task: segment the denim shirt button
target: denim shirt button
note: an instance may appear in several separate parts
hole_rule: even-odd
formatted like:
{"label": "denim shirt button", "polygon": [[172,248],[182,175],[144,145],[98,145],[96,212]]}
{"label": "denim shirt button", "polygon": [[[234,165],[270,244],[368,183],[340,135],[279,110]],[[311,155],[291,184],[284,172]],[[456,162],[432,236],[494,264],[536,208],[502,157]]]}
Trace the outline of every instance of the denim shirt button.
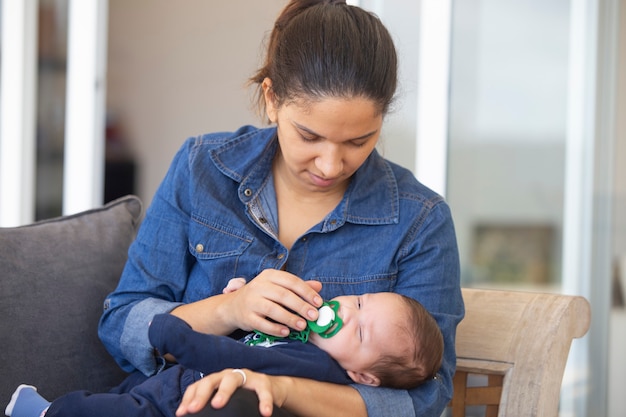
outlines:
{"label": "denim shirt button", "polygon": [[244,190],[244,194],[246,197],[250,197],[252,194],[252,190],[249,188],[248,188]]}
{"label": "denim shirt button", "polygon": [[204,247],[203,244],[199,243],[195,246],[195,249],[198,253],[202,253],[204,251]]}
{"label": "denim shirt button", "polygon": [[285,254],[281,253],[277,255],[277,259],[280,260],[282,260],[285,256]]}

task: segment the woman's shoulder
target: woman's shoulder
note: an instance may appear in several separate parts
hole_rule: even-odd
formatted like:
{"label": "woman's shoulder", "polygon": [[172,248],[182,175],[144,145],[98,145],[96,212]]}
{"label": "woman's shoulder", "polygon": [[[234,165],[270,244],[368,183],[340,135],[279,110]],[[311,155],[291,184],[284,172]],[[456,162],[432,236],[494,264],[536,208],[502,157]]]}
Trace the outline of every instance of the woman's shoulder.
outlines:
{"label": "woman's shoulder", "polygon": [[187,169],[199,174],[206,175],[208,167],[213,167],[227,176],[239,181],[248,174],[250,170],[259,164],[265,164],[265,160],[271,160],[276,144],[276,127],[259,128],[251,125],[245,125],[235,131],[228,131],[208,133],[188,138],[179,151],[178,161],[187,165]]}
{"label": "woman's shoulder", "polygon": [[[433,203],[441,202],[444,200],[442,196],[418,180],[412,171],[377,154],[375,155],[377,170],[384,170],[393,180],[397,189],[399,198],[411,199],[429,201]],[[377,176],[384,177],[384,175],[377,174]]]}
{"label": "woman's shoulder", "polygon": [[185,161],[191,165],[198,164],[203,165],[210,160],[228,165],[233,161],[251,158],[262,153],[275,136],[276,128],[272,127],[261,128],[250,125],[245,125],[234,131],[219,131],[188,137],[179,148],[177,158],[180,162]]}
{"label": "woman's shoulder", "polygon": [[392,162],[388,162],[392,169],[397,180],[400,193],[418,195],[425,199],[432,200],[443,200],[443,197],[423,183],[418,180],[413,172],[406,168]]}
{"label": "woman's shoulder", "polygon": [[184,144],[184,147],[209,149],[233,146],[237,144],[258,136],[273,136],[275,129],[270,127],[261,128],[251,125],[244,125],[236,130],[230,131],[220,131],[205,133],[195,136],[189,137]]}

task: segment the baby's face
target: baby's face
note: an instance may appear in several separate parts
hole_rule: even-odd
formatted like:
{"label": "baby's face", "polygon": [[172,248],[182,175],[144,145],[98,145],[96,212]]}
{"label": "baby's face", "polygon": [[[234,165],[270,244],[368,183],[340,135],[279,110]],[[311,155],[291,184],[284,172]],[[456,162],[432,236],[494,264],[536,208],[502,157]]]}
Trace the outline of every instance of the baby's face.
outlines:
{"label": "baby's face", "polygon": [[341,296],[333,299],[340,303],[338,315],[343,321],[343,327],[332,337],[325,339],[312,332],[310,336],[310,341],[331,355],[344,369],[355,372],[367,372],[383,353],[397,350],[399,352],[405,348],[404,344],[398,342],[406,338],[406,334],[399,334],[408,327],[402,324],[407,320],[406,307],[399,294],[389,293],[372,293],[372,294]]}

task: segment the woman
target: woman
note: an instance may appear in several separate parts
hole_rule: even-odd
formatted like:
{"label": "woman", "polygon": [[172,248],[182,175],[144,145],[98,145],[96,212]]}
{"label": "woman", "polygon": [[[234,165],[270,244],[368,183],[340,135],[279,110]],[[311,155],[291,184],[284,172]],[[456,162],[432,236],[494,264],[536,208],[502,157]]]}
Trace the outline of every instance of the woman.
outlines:
{"label": "woman", "polygon": [[[454,343],[455,329],[463,314],[456,243],[450,210],[442,198],[416,181],[411,172],[383,159],[375,150],[386,114],[394,96],[397,79],[397,58],[390,35],[376,17],[344,2],[300,0],[290,2],[278,18],[270,38],[265,64],[251,80],[257,85],[261,107],[274,127],[263,129],[246,126],[234,132],[210,134],[188,140],[179,151],[154,198],[133,246],[118,288],[107,298],[99,332],[105,345],[124,369],[152,375],[163,367],[148,341],[148,324],[155,314],[170,312],[186,321],[197,331],[227,335],[238,329],[258,331],[285,337],[290,329],[303,330],[307,319],[315,319],[322,300],[345,294],[388,291],[404,294],[421,302],[439,322],[446,345],[443,364],[438,377],[411,391],[360,386],[341,386],[304,379],[273,377],[249,373],[246,389],[257,380],[263,407],[272,402],[297,415],[402,416],[438,416],[451,397],[451,380],[455,364]],[[210,377],[203,387],[215,379],[223,388],[213,404],[220,408],[243,379],[239,373],[225,372]],[[248,283],[236,292],[221,294],[230,278],[243,277]]]}

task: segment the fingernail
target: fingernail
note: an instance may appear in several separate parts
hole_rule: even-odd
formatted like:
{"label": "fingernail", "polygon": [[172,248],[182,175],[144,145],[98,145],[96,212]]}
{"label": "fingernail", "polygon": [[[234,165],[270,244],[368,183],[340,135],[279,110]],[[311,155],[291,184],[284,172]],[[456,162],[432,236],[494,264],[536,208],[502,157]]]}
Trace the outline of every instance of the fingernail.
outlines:
{"label": "fingernail", "polygon": [[317,296],[315,296],[314,298],[314,302],[317,303],[315,304],[321,306],[323,303],[323,301],[321,297]]}
{"label": "fingernail", "polygon": [[318,312],[318,311],[314,309],[310,309],[307,314],[309,318],[309,319],[314,320],[317,318]]}
{"label": "fingernail", "polygon": [[297,323],[297,326],[299,330],[303,330],[305,329],[307,325],[305,321],[301,320],[300,319]]}

